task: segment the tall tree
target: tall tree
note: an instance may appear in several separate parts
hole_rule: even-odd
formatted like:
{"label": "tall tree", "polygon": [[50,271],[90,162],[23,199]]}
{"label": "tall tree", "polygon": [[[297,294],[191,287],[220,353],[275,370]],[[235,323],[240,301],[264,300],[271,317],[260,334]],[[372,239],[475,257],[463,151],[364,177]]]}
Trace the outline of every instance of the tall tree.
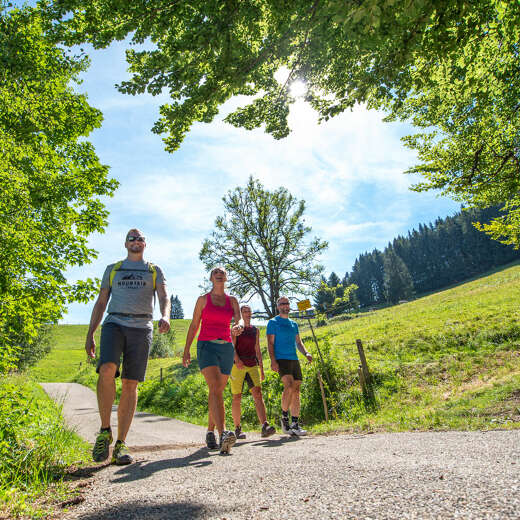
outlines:
{"label": "tall tree", "polygon": [[384,257],[384,283],[385,295],[388,302],[393,304],[398,303],[401,299],[407,300],[412,296],[414,291],[413,286],[413,282],[409,272],[406,266],[400,257],[395,252],[391,246],[385,248]]}
{"label": "tall tree", "polygon": [[171,295],[170,300],[171,304],[170,317],[172,319],[183,319],[184,317],[183,309],[180,300],[177,295],[175,296]]}
{"label": "tall tree", "polygon": [[383,255],[379,250],[375,249],[370,253],[363,253],[356,259],[348,280],[348,284],[354,284],[358,287],[356,294],[361,306],[365,307],[385,302],[383,279],[384,268],[383,267]]}
{"label": "tall tree", "polygon": [[89,235],[94,232],[102,232],[106,223],[107,213],[101,201],[102,197],[112,194],[117,184],[108,178],[108,168],[100,163],[92,145],[84,138],[95,128],[101,126],[102,114],[88,105],[85,97],[74,92],[71,85],[88,64],[84,56],[74,56],[52,43],[47,36],[48,26],[38,10],[29,8],[8,10],[0,7],[0,188],[0,235],[2,242],[0,253],[0,372],[16,364],[16,358],[8,355],[19,348],[29,349],[33,343],[41,343],[38,333],[61,317],[68,303],[74,301],[85,301],[94,294],[96,283],[91,280],[69,284],[63,273],[68,267],[88,263],[97,253],[87,246]]}
{"label": "tall tree", "polygon": [[341,282],[341,281],[338,275],[334,272],[332,272],[329,277],[327,281],[327,285],[330,287],[334,287],[338,286]]}
{"label": "tall tree", "polygon": [[310,294],[319,282],[323,268],[317,261],[318,255],[329,245],[316,237],[307,243],[306,238],[312,229],[304,224],[303,216],[305,209],[305,201],[299,201],[284,188],[279,188],[272,192],[266,190],[260,182],[250,177],[245,188],[238,187],[223,198],[224,206],[224,216],[218,217],[215,222],[215,229],[209,238],[204,241],[200,254],[200,258],[208,269],[216,265],[224,265],[228,271],[230,289],[240,297],[248,300],[257,295],[260,299],[267,314],[271,317],[277,313],[276,301],[281,294]]}

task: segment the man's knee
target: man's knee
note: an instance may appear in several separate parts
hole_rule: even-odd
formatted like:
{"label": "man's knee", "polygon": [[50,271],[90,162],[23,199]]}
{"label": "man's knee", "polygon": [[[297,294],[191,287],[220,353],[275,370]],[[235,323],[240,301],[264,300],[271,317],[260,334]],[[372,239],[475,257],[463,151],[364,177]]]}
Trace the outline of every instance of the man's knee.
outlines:
{"label": "man's knee", "polygon": [[139,382],[137,380],[123,379],[122,380],[122,391],[131,392],[136,391]]}
{"label": "man's knee", "polygon": [[99,367],[99,378],[104,380],[109,379],[114,379],[117,370],[117,366],[114,363],[108,362],[103,364]]}
{"label": "man's knee", "polygon": [[301,385],[302,381],[296,380],[294,380],[292,386],[292,391],[295,393],[299,393],[301,388]]}
{"label": "man's knee", "polygon": [[242,396],[242,394],[232,394],[232,398],[233,402],[241,402]]}
{"label": "man's knee", "polygon": [[283,379],[283,383],[284,387],[285,390],[292,391],[295,383],[294,379],[288,377]]}

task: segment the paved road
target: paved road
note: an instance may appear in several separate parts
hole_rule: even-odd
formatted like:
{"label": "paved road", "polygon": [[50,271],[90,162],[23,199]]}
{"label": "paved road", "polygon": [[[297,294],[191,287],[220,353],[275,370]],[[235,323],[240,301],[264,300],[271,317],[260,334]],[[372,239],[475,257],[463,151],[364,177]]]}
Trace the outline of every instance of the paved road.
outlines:
{"label": "paved road", "polygon": [[[132,426],[127,438],[127,444],[142,451],[149,447],[158,448],[156,447],[199,446],[204,440],[205,428],[167,417],[158,416],[142,412],[137,412],[132,423]],[[41,385],[47,393],[56,401],[63,404],[62,412],[67,422],[83,438],[93,443],[100,426],[96,394],[90,389],[82,385],[74,383],[42,383]],[[117,432],[117,406],[114,406],[112,412],[112,429]]]}
{"label": "paved road", "polygon": [[88,484],[84,489],[85,501],[64,513],[63,518],[83,520],[136,519],[274,519],[336,519],[520,519],[520,431],[496,431],[492,432],[437,432],[359,435],[318,436],[299,439],[277,436],[264,440],[256,438],[239,441],[228,457],[196,446],[137,453],[137,463],[126,467],[106,466],[93,467],[86,476]]}

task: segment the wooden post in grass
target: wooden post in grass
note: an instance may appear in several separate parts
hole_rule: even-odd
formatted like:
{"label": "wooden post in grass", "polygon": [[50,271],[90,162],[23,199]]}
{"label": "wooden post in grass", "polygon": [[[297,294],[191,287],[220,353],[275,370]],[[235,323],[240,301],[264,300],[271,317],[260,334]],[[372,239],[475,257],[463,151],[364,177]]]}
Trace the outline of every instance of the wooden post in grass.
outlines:
{"label": "wooden post in grass", "polygon": [[366,359],[362,342],[360,339],[356,339],[356,343],[361,363],[361,367],[363,372],[364,378],[367,384],[370,385],[371,383],[371,377]]}
{"label": "wooden post in grass", "polygon": [[375,402],[375,395],[373,389],[372,382],[372,378],[368,366],[366,359],[362,342],[359,338],[356,342],[360,359],[360,364],[358,368],[358,372],[361,388],[363,393],[370,401]]}
{"label": "wooden post in grass", "polygon": [[160,383],[162,383],[163,379],[163,369],[161,366],[160,371]]}
{"label": "wooden post in grass", "polygon": [[364,372],[363,372],[361,364],[359,364],[358,367],[358,374],[360,385],[362,392],[363,395],[367,395],[366,380],[365,382]]}
{"label": "wooden post in grass", "polygon": [[321,374],[319,370],[317,370],[318,382],[319,382],[321,394],[323,405],[325,417],[325,419],[328,423],[329,418],[328,414],[328,410],[325,395],[323,381],[322,382]]}

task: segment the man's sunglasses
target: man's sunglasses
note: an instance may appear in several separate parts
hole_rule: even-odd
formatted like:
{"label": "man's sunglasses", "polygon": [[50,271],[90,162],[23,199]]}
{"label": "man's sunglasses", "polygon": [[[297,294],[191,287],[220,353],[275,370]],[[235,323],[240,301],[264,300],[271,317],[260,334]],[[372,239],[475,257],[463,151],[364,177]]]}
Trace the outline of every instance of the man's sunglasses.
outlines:
{"label": "man's sunglasses", "polygon": [[128,242],[138,241],[139,242],[145,242],[146,240],[146,238],[142,236],[128,236],[127,239]]}

